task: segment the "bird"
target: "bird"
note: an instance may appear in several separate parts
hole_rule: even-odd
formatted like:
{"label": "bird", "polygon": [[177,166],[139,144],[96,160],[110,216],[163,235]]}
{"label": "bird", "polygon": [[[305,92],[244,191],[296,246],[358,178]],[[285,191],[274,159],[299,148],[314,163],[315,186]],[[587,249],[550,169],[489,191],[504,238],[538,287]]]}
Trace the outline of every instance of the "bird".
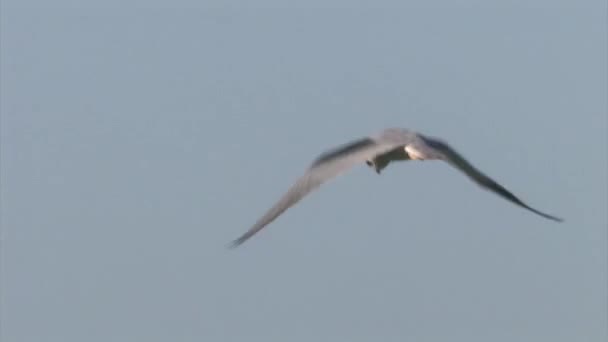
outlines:
{"label": "bird", "polygon": [[331,149],[319,155],[278,201],[269,209],[244,233],[230,243],[229,247],[234,248],[241,245],[273,221],[284,212],[327,181],[340,175],[357,165],[365,164],[371,168],[379,175],[391,162],[436,160],[443,161],[461,171],[478,185],[519,206],[549,220],[563,222],[562,218],[547,214],[529,206],[504,187],[483,173],[475,167],[445,141],[405,128],[387,128],[368,136],[359,138]]}

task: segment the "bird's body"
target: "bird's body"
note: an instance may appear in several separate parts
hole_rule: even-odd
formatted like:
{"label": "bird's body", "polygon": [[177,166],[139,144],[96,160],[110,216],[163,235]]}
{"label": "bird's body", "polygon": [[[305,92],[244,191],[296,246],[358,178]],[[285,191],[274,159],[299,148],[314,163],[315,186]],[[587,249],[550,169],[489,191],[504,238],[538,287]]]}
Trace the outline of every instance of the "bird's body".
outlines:
{"label": "bird's body", "polygon": [[562,219],[546,214],[528,206],[510,192],[474,167],[446,143],[440,140],[404,128],[388,128],[376,134],[347,143],[322,154],[314,160],[303,176],[299,178],[279,201],[272,207],[246,232],[232,243],[233,248],[240,245],[274,220],[281,214],[323,183],[335,177],[356,165],[365,163],[374,169],[378,174],[392,162],[412,160],[442,160],[459,169],[481,186],[522,207],[548,219],[556,221],[562,221]]}

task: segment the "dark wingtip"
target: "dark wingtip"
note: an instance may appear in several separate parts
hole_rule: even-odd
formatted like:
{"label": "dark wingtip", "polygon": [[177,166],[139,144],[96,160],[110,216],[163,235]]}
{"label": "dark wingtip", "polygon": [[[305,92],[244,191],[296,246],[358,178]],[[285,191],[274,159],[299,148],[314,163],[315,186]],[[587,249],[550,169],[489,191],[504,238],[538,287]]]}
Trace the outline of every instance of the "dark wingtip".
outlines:
{"label": "dark wingtip", "polygon": [[554,216],[544,213],[529,207],[527,206],[525,207],[537,214],[547,219],[552,220],[556,222],[564,222],[564,219]]}
{"label": "dark wingtip", "polygon": [[566,221],[562,218],[561,218],[549,215],[546,215],[545,217],[556,222],[561,222],[559,223]]}
{"label": "dark wingtip", "polygon": [[561,222],[559,223],[566,221],[562,218],[557,217],[553,217],[553,220],[557,222]]}
{"label": "dark wingtip", "polygon": [[226,248],[230,249],[234,249],[241,245],[244,241],[244,240],[239,239],[235,239],[226,245]]}

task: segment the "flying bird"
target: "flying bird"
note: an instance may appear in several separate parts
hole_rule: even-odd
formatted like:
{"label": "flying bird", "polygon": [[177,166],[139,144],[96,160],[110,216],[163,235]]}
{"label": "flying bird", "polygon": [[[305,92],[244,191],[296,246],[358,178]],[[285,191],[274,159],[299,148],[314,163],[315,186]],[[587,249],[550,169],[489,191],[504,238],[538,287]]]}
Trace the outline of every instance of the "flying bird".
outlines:
{"label": "flying bird", "polygon": [[480,186],[494,193],[515,204],[547,219],[559,222],[563,219],[544,213],[529,206],[498,183],[478,170],[453,148],[443,141],[411,130],[400,128],[388,128],[376,134],[355,140],[337,147],[322,154],[315,159],[306,171],[276,203],[247,231],[231,243],[231,247],[239,246],[273,221],[286,210],[291,207],[312,191],[316,189],[325,182],[343,173],[356,165],[365,163],[378,174],[392,162],[412,160],[441,160],[460,170]]}

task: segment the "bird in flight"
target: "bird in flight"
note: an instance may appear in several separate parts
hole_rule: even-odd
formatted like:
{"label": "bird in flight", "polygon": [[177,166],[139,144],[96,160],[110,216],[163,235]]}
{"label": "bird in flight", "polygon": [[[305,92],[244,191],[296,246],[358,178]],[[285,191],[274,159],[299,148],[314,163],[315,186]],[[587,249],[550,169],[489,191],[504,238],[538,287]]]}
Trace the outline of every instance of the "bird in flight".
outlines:
{"label": "bird in flight", "polygon": [[441,160],[460,170],[479,185],[513,203],[547,219],[559,222],[563,219],[544,213],[527,205],[509,191],[495,181],[478,170],[453,148],[443,141],[411,130],[399,128],[388,128],[376,134],[355,140],[337,147],[322,154],[315,159],[306,171],[272,207],[246,232],[230,244],[231,248],[239,246],[273,221],[286,210],[291,207],[312,191],[327,181],[343,173],[356,165],[365,163],[378,174],[392,162],[412,160]]}

